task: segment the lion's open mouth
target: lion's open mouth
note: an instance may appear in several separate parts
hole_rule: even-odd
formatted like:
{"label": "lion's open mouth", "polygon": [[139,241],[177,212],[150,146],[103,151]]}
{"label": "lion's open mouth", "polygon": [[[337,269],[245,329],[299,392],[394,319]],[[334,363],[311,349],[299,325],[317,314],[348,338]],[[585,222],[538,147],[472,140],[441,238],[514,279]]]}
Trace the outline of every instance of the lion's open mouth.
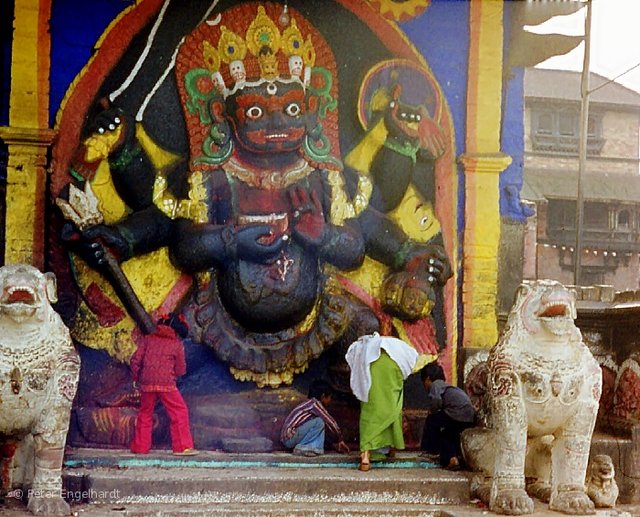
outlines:
{"label": "lion's open mouth", "polygon": [[2,301],[3,303],[8,304],[21,303],[30,305],[35,303],[35,293],[30,288],[22,287],[10,287],[4,294]]}
{"label": "lion's open mouth", "polygon": [[2,297],[0,300],[0,309],[2,313],[8,316],[17,322],[22,321],[33,316],[37,310],[39,302],[35,291],[31,288],[27,286],[11,286],[5,288],[2,293]]}
{"label": "lion's open mouth", "polygon": [[571,306],[563,301],[557,300],[549,300],[541,306],[537,314],[539,319],[550,332],[558,336],[564,335],[571,331],[573,324],[573,318]]}
{"label": "lion's open mouth", "polygon": [[538,316],[541,318],[559,318],[566,317],[570,316],[570,311],[569,307],[565,304],[559,303],[556,303],[544,306]]}
{"label": "lion's open mouth", "polygon": [[610,469],[603,470],[598,471],[599,477],[603,480],[608,480],[613,479],[614,475],[612,471]]}

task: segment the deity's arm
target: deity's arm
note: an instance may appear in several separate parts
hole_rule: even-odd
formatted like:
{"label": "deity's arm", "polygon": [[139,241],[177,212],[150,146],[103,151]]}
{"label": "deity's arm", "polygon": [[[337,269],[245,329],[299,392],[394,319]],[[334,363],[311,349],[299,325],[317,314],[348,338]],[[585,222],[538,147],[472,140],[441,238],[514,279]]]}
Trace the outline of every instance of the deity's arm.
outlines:
{"label": "deity's arm", "polygon": [[356,220],[351,219],[345,221],[340,226],[328,224],[325,230],[325,236],[322,244],[320,248],[320,255],[323,260],[343,270],[353,269],[361,265],[364,259],[365,253],[365,243],[363,234]]}
{"label": "deity's arm", "polygon": [[441,235],[436,235],[426,243],[410,240],[397,224],[383,213],[369,205],[360,215],[358,219],[365,238],[367,255],[396,271],[411,270],[432,273],[436,283],[442,285],[451,277],[451,267],[443,246]]}
{"label": "deity's arm", "polygon": [[174,221],[173,232],[169,246],[172,262],[183,271],[192,272],[204,271],[211,268],[218,268],[238,259],[259,263],[273,259],[284,245],[285,239],[281,237],[268,244],[260,243],[261,239],[270,236],[271,228],[266,225],[237,226],[229,224],[220,225],[211,223],[198,223],[185,219],[179,218]]}
{"label": "deity's arm", "polygon": [[233,231],[231,226],[208,223],[196,223],[186,219],[180,218],[175,220],[174,237],[169,247],[172,262],[180,269],[191,273],[206,270],[213,267],[219,267],[233,256],[232,244],[233,238]]}
{"label": "deity's arm", "polygon": [[152,204],[153,187],[156,175],[156,168],[140,141],[138,133],[144,134],[142,127],[138,128],[133,117],[116,107],[110,107],[97,115],[84,130],[85,135],[74,156],[71,167],[71,174],[82,181],[93,178],[101,161],[106,160],[109,165],[109,174],[119,197],[133,211],[141,210]]}
{"label": "deity's arm", "polygon": [[420,194],[424,200],[428,201],[435,202],[436,196],[435,167],[435,161],[432,156],[428,151],[421,149],[418,153],[418,158],[413,168],[412,183],[415,188]]}
{"label": "deity's arm", "polygon": [[332,189],[325,171],[316,171],[304,185],[299,184],[287,189],[293,212],[292,223],[292,236],[295,241],[304,248],[318,255],[321,260],[344,270],[353,269],[362,264],[365,250],[362,232],[355,220],[347,220],[334,224],[330,216],[332,212],[332,202],[340,203],[332,198]]}
{"label": "deity's arm", "polygon": [[147,253],[167,245],[171,233],[172,221],[152,204],[145,209],[131,214],[119,222],[112,225],[98,224],[81,231],[73,224],[69,222],[63,226],[62,238],[70,249],[82,257],[95,268],[100,269],[105,265],[105,249],[109,251],[117,261],[121,262],[135,256]]}
{"label": "deity's arm", "polygon": [[123,237],[128,245],[128,252],[126,258],[147,253],[167,245],[171,237],[173,221],[156,207],[152,205],[142,210],[131,214],[125,219],[113,226]]}
{"label": "deity's arm", "polygon": [[134,211],[140,210],[152,204],[152,194],[156,171],[148,155],[142,148],[137,140],[132,140],[121,147],[108,158],[110,172],[113,183],[122,200]]}
{"label": "deity's arm", "polygon": [[[81,231],[75,224],[67,222],[61,235],[69,247],[98,269],[105,264],[103,247],[108,249],[119,262],[135,256],[147,253],[167,245],[172,229],[172,220],[154,204],[154,186],[158,172],[147,150],[148,146],[143,146],[141,140],[144,130],[137,126],[133,117],[116,107],[112,106],[98,114],[84,130],[85,136],[75,154],[70,173],[81,182],[91,182],[95,180],[104,185],[104,179],[99,179],[100,163],[107,161],[110,181],[116,189],[114,194],[107,192],[101,203],[110,203],[110,195],[124,203],[127,215],[116,223],[95,225]],[[161,172],[168,189],[176,196],[184,196],[185,175],[189,171],[182,161]],[[63,190],[62,198],[67,197]]]}

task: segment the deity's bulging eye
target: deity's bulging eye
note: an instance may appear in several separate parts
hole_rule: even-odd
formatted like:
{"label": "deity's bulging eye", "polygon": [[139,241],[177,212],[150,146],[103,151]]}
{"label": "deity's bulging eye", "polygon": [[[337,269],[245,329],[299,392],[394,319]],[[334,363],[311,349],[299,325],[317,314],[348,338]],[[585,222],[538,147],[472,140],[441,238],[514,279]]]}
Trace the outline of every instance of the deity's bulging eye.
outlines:
{"label": "deity's bulging eye", "polygon": [[278,91],[277,85],[274,83],[269,83],[267,86],[267,93],[270,95],[276,95]]}
{"label": "deity's bulging eye", "polygon": [[395,101],[391,101],[389,104],[390,109],[391,108],[395,108],[396,104]]}
{"label": "deity's bulging eye", "polygon": [[302,110],[299,104],[295,103],[291,103],[286,106],[285,110],[286,114],[292,117],[296,117],[300,115],[302,111]]}
{"label": "deity's bulging eye", "polygon": [[246,117],[252,120],[256,120],[262,117],[263,115],[263,109],[259,106],[250,106],[246,111]]}

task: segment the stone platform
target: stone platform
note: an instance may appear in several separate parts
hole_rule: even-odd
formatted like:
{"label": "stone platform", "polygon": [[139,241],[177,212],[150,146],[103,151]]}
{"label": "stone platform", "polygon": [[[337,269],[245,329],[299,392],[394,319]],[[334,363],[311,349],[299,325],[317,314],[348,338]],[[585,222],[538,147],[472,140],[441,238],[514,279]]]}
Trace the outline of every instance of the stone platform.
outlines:
{"label": "stone platform", "polygon": [[203,451],[196,457],[175,457],[169,451],[157,452],[143,456],[130,454],[126,451],[100,451],[84,449],[71,451],[66,455],[64,482],[69,493],[88,496],[76,498],[84,502],[119,504],[159,503],[210,504],[248,504],[260,507],[283,504],[325,504],[337,507],[364,503],[398,505],[435,505],[468,503],[469,497],[469,478],[465,473],[448,471],[436,468],[434,464],[421,460],[416,453],[399,453],[396,459],[374,464],[370,472],[363,473],[357,470],[359,455],[355,452],[348,455],[328,454],[314,458],[302,458],[289,453],[251,454],[237,454]]}
{"label": "stone platform", "polygon": [[[146,456],[135,455],[123,450],[69,449],[65,457],[64,482],[65,495],[72,500],[72,511],[79,516],[170,516],[191,515],[235,517],[331,517],[335,516],[404,517],[473,517],[491,514],[478,502],[469,500],[470,472],[447,472],[421,459],[416,452],[400,452],[396,459],[374,464],[371,471],[364,473],[357,470],[359,456],[355,451],[348,455],[330,454],[315,458],[300,458],[289,453],[239,454],[205,451],[194,457],[175,457],[168,451],[154,451]],[[640,515],[640,507],[621,506],[615,510],[598,510],[598,517],[607,517]],[[8,507],[0,511],[1,515],[9,517],[27,516],[24,504],[14,498],[8,500]],[[546,511],[544,504],[536,503],[536,516],[557,516],[561,514]]]}

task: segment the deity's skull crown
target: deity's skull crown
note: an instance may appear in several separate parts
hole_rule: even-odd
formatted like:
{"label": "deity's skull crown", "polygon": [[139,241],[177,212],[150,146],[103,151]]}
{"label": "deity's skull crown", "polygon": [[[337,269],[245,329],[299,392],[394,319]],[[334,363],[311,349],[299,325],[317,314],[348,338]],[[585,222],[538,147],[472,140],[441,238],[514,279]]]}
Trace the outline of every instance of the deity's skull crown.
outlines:
{"label": "deity's skull crown", "polygon": [[[264,5],[258,5],[256,15],[247,28],[243,38],[239,33],[238,24],[234,23],[233,30],[225,22],[224,15],[220,21],[218,44],[211,40],[204,40],[202,46],[202,55],[205,65],[211,73],[215,85],[225,97],[246,86],[257,86],[266,82],[298,82],[304,86],[308,86],[316,57],[315,50],[310,33],[304,38],[295,17],[291,17],[288,26],[281,32],[276,23],[267,13]],[[270,5],[270,12],[276,9]],[[233,87],[226,86],[233,81]]]}

